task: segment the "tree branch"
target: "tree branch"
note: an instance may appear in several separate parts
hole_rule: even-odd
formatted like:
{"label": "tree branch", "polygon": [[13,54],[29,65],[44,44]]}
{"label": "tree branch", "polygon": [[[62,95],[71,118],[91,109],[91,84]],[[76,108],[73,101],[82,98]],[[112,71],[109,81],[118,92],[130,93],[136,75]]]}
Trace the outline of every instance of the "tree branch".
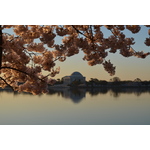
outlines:
{"label": "tree branch", "polygon": [[8,86],[14,91],[13,87],[9,84],[6,82],[6,80],[1,77],[0,76],[1,81],[2,79],[4,83]]}
{"label": "tree branch", "polygon": [[9,67],[8,67],[4,66],[6,67],[1,67],[0,69],[10,69],[23,73],[27,75],[29,75],[29,74],[21,70],[15,68]]}
{"label": "tree branch", "polygon": [[2,29],[0,24],[0,69],[2,65],[2,49],[3,51],[2,44],[3,44],[2,37]]}
{"label": "tree branch", "polygon": [[[15,68],[9,67],[1,67],[0,69],[10,69],[20,72],[29,76],[30,78],[31,75],[26,72]],[[40,80],[43,82],[44,82],[43,79],[37,78]]]}
{"label": "tree branch", "polygon": [[[111,32],[115,37],[119,39],[119,37],[111,30],[114,29],[114,27],[112,27],[112,29],[110,29]],[[129,47],[130,48],[132,48],[134,52],[136,52],[130,44]]]}
{"label": "tree branch", "polygon": [[76,31],[76,32],[81,34],[87,38],[89,38],[89,37],[85,35],[81,32],[73,25],[72,26]]}
{"label": "tree branch", "polygon": [[92,25],[90,25],[90,29],[92,37],[91,38],[93,50],[94,50],[94,43],[93,34]]}

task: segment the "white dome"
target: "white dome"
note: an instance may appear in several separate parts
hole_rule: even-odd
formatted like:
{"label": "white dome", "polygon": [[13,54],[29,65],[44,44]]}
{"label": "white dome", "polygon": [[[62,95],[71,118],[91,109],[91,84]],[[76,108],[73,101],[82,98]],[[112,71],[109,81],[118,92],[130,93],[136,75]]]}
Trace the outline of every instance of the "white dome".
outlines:
{"label": "white dome", "polygon": [[79,76],[83,77],[81,73],[78,72],[74,72],[70,75],[73,76]]}

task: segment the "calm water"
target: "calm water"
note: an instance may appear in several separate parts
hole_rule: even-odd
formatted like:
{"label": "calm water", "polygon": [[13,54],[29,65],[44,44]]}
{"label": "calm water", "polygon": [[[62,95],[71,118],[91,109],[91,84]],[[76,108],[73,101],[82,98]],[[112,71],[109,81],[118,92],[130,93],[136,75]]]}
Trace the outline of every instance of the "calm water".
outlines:
{"label": "calm water", "polygon": [[58,89],[56,90],[50,90],[49,94],[45,95],[38,96],[34,96],[29,94],[16,94],[10,91],[0,91],[0,124],[3,125],[150,125],[150,90],[146,89],[113,89],[115,90],[108,89],[104,89],[100,90],[96,89],[90,90],[80,89],[76,90],[62,89]]}

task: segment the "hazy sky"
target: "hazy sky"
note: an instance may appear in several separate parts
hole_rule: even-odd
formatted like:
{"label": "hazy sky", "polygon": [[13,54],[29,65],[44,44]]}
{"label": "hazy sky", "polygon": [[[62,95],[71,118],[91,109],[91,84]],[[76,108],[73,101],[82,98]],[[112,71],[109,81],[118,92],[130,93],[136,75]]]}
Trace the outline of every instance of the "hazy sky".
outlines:
{"label": "hazy sky", "polygon": [[82,75],[86,77],[87,81],[88,80],[91,78],[97,78],[101,80],[108,80],[108,81],[115,76],[119,77],[122,80],[133,80],[138,77],[139,78],[143,80],[150,80],[150,70],[149,68],[150,60],[148,56],[146,59],[133,58],[135,57],[128,58],[124,58],[123,56],[116,54],[111,54],[109,57],[111,61],[116,67],[116,74],[113,76],[111,76],[104,70],[102,65],[90,66],[86,63],[88,62],[82,60],[83,56],[81,52],[80,54],[73,56],[69,58],[64,62],[58,62],[57,66],[60,66],[61,70],[60,69],[60,74],[56,76],[56,78],[60,78],[66,75],[70,75],[71,73],[75,71],[79,71]]}
{"label": "hazy sky", "polygon": [[[84,76],[85,76],[87,81],[91,78],[97,78],[100,80],[105,80],[109,81],[112,78],[116,76],[120,78],[122,80],[134,80],[135,78],[139,78],[143,80],[150,80],[150,65],[149,67],[150,61],[150,56],[149,56],[145,59],[138,58],[134,57],[126,58],[121,55],[118,54],[120,53],[114,53],[116,54],[109,53],[107,58],[105,59],[107,60],[111,59],[110,60],[116,67],[116,73],[114,76],[110,76],[104,69],[102,65],[90,66],[87,63],[87,62],[82,59],[84,55],[82,51],[78,54],[67,58],[65,62],[61,62],[57,61],[56,63],[56,67],[60,67],[60,74],[56,75],[54,79],[61,78],[67,75],[71,75],[74,71],[78,71],[79,72]],[[134,37],[136,42],[134,46],[131,46],[137,51],[143,51],[147,52],[150,51],[150,47],[145,46],[144,41],[147,36],[148,38],[148,28],[141,26],[142,27],[141,31],[137,34],[131,34],[131,32],[127,30],[123,31],[126,35],[126,37]],[[103,29],[104,37],[106,37],[110,35],[110,31],[106,30],[103,26]],[[56,42],[60,43],[61,41],[59,37]],[[8,33],[9,31],[12,35],[12,30],[7,30]]]}

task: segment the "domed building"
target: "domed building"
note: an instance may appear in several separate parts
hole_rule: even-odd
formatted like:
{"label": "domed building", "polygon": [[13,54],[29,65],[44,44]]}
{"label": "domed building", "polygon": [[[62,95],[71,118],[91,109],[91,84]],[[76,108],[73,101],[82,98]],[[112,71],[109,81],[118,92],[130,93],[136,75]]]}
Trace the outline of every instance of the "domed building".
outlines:
{"label": "domed building", "polygon": [[70,84],[75,81],[78,81],[82,84],[86,83],[85,82],[85,77],[83,77],[83,75],[79,72],[75,71],[77,72],[73,72],[70,76],[67,76],[63,77],[63,80],[64,84],[68,85],[69,84]]}

